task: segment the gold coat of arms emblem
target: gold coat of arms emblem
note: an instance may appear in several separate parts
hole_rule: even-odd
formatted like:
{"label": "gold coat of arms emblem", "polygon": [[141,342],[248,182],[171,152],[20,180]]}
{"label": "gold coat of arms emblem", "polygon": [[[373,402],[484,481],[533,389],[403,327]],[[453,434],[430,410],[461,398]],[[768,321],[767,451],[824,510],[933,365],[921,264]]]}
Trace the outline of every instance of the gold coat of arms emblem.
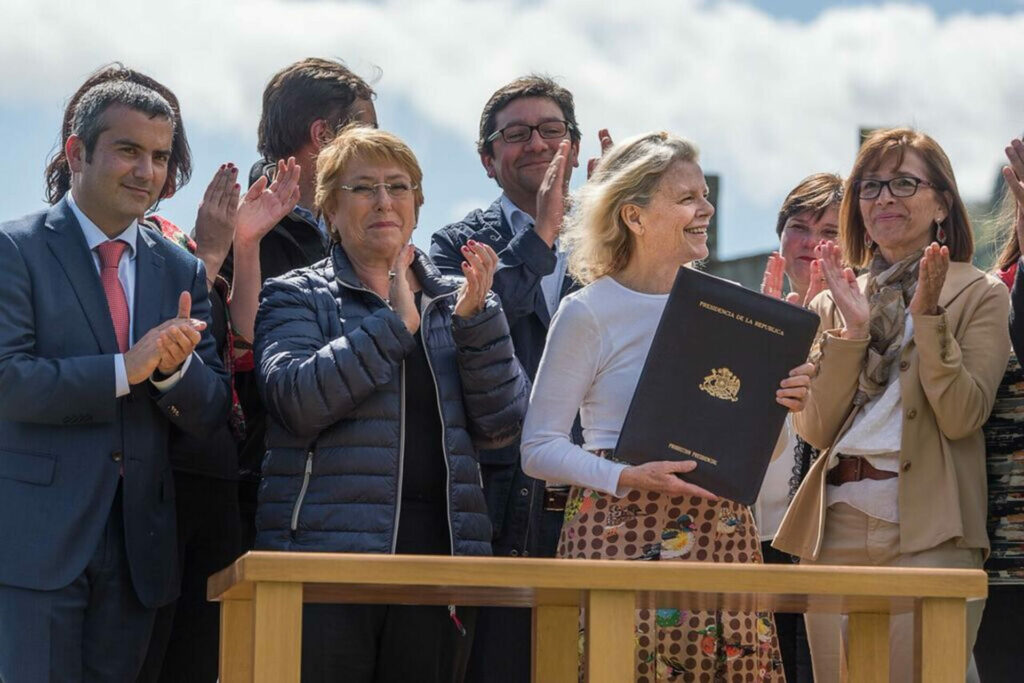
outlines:
{"label": "gold coat of arms emblem", "polygon": [[705,377],[699,387],[704,392],[715,398],[734,402],[738,401],[738,395],[741,385],[740,379],[732,372],[728,368],[724,368],[713,369],[709,375]]}

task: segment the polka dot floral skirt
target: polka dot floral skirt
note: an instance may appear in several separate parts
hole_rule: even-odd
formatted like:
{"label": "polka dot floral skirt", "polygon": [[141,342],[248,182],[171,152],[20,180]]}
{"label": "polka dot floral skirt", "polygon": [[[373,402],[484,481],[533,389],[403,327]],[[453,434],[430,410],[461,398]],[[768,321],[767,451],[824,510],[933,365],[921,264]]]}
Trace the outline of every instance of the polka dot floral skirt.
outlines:
{"label": "polka dot floral skirt", "polygon": [[[586,489],[572,487],[564,518],[557,557],[646,561],[762,562],[757,530],[748,507],[728,500],[713,502],[697,497],[668,497],[658,493],[633,491],[623,499]],[[675,609],[637,610],[636,635],[636,683],[675,682],[737,683],[785,680],[772,613],[688,612]]]}

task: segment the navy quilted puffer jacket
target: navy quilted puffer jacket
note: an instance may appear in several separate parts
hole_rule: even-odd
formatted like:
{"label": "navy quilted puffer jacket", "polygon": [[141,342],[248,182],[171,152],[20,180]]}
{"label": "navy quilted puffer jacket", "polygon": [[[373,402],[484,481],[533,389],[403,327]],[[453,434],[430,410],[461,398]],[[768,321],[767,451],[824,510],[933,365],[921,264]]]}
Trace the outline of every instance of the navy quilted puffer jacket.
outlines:
{"label": "navy quilted puffer jacket", "polygon": [[393,553],[400,511],[403,444],[416,435],[404,433],[406,411],[440,409],[448,474],[448,514],[453,555],[490,555],[491,528],[481,487],[476,448],[494,448],[516,440],[528,402],[529,382],[514,356],[508,326],[496,297],[490,296],[482,312],[467,320],[452,315],[460,279],[440,275],[427,256],[419,251],[412,266],[423,287],[421,329],[427,357],[436,382],[437,405],[409,405],[405,403],[403,360],[417,343],[397,315],[379,296],[361,286],[342,247],[334,245],[329,259],[266,282],[256,323],[255,359],[260,391],[270,417],[257,516],[257,548],[274,550]]}

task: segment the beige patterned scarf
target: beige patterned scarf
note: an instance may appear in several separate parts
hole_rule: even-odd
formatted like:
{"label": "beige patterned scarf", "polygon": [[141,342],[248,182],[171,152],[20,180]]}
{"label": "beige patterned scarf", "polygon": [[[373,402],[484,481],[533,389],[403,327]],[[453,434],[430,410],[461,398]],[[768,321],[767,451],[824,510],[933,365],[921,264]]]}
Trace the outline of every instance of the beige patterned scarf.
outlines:
{"label": "beige patterned scarf", "polygon": [[889,264],[882,255],[880,250],[876,250],[870,269],[865,294],[870,306],[870,338],[867,361],[860,375],[854,405],[863,405],[883,392],[889,381],[890,369],[902,350],[905,325],[905,311],[914,294],[918,281],[919,264],[923,254],[922,249],[894,264]]}

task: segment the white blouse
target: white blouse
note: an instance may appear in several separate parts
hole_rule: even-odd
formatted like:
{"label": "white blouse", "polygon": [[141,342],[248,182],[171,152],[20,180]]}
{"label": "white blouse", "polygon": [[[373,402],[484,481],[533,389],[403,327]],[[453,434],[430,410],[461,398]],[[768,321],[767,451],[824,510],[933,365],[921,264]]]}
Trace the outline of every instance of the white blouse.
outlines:
{"label": "white blouse", "polygon": [[[624,465],[603,459],[588,451],[614,448],[668,296],[635,292],[606,275],[564,299],[553,319],[534,385],[524,426],[521,449],[523,470],[528,475],[552,483],[573,484],[621,497],[629,492],[617,484]],[[580,415],[584,439],[583,448],[572,443],[570,432],[577,410]]]}

